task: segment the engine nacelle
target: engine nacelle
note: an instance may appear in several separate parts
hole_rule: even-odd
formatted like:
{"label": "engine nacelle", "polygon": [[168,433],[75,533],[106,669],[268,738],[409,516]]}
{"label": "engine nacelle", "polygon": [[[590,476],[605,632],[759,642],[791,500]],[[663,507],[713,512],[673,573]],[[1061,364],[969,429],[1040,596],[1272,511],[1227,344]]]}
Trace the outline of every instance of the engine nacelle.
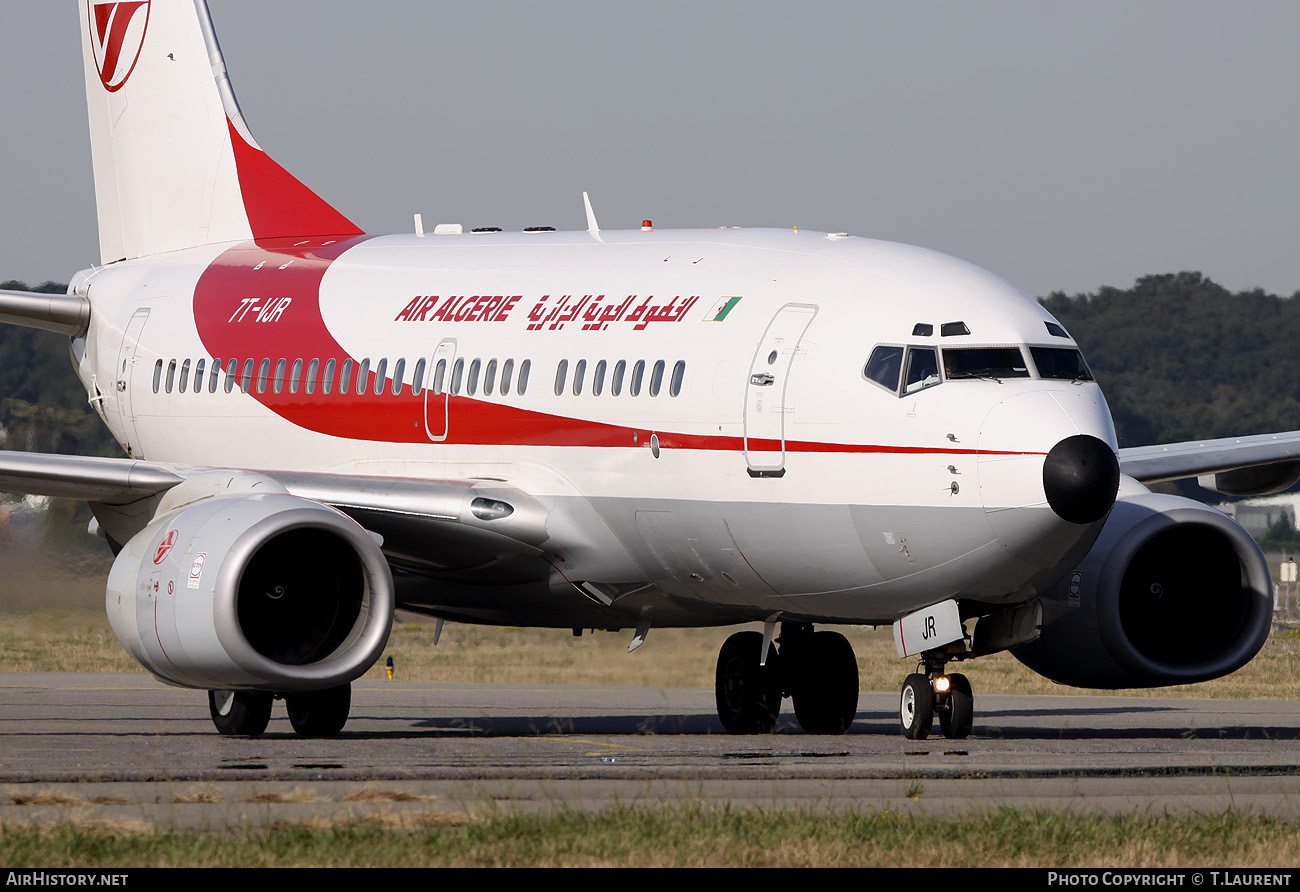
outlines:
{"label": "engine nacelle", "polygon": [[348,683],[365,672],[379,657],[387,641],[396,597],[389,568],[376,542],[350,518],[320,503],[282,493],[204,499],[155,519],[127,542],[111,569],[107,593],[107,612],[116,636],[131,655],[163,681],[191,688],[285,692],[323,689]]}
{"label": "engine nacelle", "polygon": [[1027,666],[1052,680],[1074,686],[1100,688],[1149,687],[1196,682],[1226,675],[1248,662],[1264,644],[1272,622],[1273,596],[1268,565],[1256,544],[1240,526],[1219,511],[1180,497],[1145,492],[1116,502],[1096,543],[1076,569],[1042,596],[1043,624],[1040,638],[1011,652]]}

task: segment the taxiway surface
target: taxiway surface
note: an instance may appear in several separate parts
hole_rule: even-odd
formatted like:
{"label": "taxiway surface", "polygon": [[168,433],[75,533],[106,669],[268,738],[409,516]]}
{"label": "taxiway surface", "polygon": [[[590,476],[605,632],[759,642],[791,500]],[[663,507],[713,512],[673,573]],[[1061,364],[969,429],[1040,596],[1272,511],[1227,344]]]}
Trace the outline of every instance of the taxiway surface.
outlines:
{"label": "taxiway surface", "polygon": [[1078,696],[1020,697],[976,694],[975,728],[967,740],[906,741],[897,731],[895,692],[863,692],[855,725],[846,736],[810,737],[785,715],[773,735],[727,736],[716,718],[711,689],[450,684],[364,681],[354,685],[352,716],[339,738],[307,741],[294,735],[279,703],[266,734],[256,739],[221,738],[211,726],[204,693],[170,688],[143,674],[0,673],[0,821],[65,819],[70,815],[214,828],[281,821],[359,817],[378,809],[413,814],[681,805],[822,811],[880,809],[950,813],[1002,807],[1095,812],[1220,812],[1230,808],[1300,818],[1300,703]]}

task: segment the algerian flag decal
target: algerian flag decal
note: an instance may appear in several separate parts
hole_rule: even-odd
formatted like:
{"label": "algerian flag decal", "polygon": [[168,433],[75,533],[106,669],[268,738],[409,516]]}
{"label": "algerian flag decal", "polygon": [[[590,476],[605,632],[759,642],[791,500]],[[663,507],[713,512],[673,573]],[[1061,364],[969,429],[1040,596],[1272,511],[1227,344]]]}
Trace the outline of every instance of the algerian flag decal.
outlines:
{"label": "algerian flag decal", "polygon": [[723,321],[730,311],[739,303],[742,298],[741,296],[724,296],[719,299],[705,317],[704,321],[711,321],[718,322]]}

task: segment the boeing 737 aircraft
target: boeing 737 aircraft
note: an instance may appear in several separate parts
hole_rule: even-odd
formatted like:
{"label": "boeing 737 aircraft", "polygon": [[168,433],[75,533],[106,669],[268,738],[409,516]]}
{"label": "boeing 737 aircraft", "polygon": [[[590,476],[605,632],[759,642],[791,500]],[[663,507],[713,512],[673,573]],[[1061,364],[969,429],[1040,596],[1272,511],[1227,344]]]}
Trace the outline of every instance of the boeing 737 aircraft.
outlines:
{"label": "boeing 737 aircraft", "polygon": [[787,695],[805,732],[844,733],[858,710],[857,660],[837,624],[893,624],[899,655],[916,663],[901,692],[899,718],[904,735],[966,737],[973,724],[972,688],[948,666],[1008,648],[1034,670],[1065,684],[1106,688],[1153,686],[1212,679],[1244,665],[1266,640],[1273,606],[1268,566],[1250,537],[1223,513],[1143,484],[1198,475],[1224,493],[1278,492],[1300,478],[1300,433],[1119,450],[1108,407],[1072,336],[1033,300],[990,273],[930,250],[832,233],[765,230],[601,231],[588,202],[586,232],[437,229],[392,237],[366,235],[262,152],[237,105],[204,0],[79,0],[102,262],[75,275],[66,295],[0,294],[0,321],[65,333],[78,377],[127,457],[116,459],[0,452],[0,489],[86,499],[115,558],[107,588],[107,611],[122,645],[161,681],[208,691],[212,719],[221,734],[259,735],[280,697],[298,734],[334,735],[348,719],[351,685],[383,652],[395,606],[456,621],[632,631],[636,647],[657,627],[757,624],[726,639],[717,661],[716,692],[720,721],[732,733],[769,732]]}

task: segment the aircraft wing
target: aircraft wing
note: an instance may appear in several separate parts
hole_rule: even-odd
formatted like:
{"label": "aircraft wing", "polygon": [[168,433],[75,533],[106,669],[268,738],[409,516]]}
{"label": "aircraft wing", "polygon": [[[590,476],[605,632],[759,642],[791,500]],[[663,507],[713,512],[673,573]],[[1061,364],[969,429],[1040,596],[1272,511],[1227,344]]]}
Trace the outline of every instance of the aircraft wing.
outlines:
{"label": "aircraft wing", "polygon": [[1300,430],[1281,433],[1126,448],[1119,450],[1121,472],[1143,483],[1153,483],[1195,477],[1201,478],[1201,485],[1227,495],[1263,495],[1287,489],[1300,478]]}
{"label": "aircraft wing", "polygon": [[[503,481],[476,479],[439,480],[231,469],[233,474],[254,474],[280,484],[289,494],[334,506],[384,539],[384,552],[392,564],[418,572],[453,572],[524,555],[536,555],[547,538],[547,508],[535,498]],[[125,505],[159,495],[185,482],[190,474],[218,470],[127,459],[0,451],[0,492],[18,492],[76,499],[108,505]]]}
{"label": "aircraft wing", "polygon": [[0,492],[13,492],[60,497],[118,505],[125,504],[163,492],[182,482],[184,478],[171,465],[126,459],[0,451]]}

